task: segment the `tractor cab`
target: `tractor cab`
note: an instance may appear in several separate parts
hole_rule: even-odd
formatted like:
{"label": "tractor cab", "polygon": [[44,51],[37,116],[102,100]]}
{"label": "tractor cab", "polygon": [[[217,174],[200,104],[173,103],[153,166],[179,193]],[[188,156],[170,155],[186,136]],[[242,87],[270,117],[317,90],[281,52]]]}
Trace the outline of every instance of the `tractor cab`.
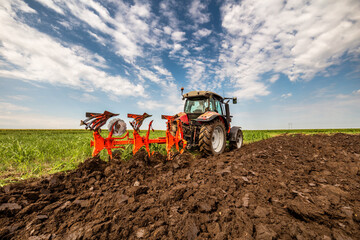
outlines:
{"label": "tractor cab", "polygon": [[189,119],[190,120],[194,120],[205,113],[211,111],[209,112],[214,112],[219,114],[220,115],[226,115],[224,107],[223,98],[215,93],[207,91],[193,91],[183,95],[184,99],[186,99],[186,101],[184,107],[184,111],[187,115]]}

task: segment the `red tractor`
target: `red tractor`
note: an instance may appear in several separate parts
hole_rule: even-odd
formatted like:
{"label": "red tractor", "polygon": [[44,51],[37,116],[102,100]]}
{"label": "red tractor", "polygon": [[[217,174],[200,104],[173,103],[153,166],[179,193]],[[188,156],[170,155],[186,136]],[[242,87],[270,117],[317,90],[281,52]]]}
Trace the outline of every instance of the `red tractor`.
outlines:
{"label": "red tractor", "polygon": [[[107,111],[103,113],[86,113],[86,119],[81,121],[81,125],[85,125],[85,128],[92,130],[94,139],[91,143],[93,150],[92,156],[96,156],[104,149],[106,149],[111,159],[113,149],[122,148],[127,144],[132,144],[134,154],[144,146],[150,157],[151,154],[149,146],[154,143],[159,144],[166,144],[166,148],[168,159],[171,159],[171,150],[174,148],[181,153],[187,148],[197,147],[205,155],[217,155],[223,153],[228,139],[230,147],[239,149],[242,145],[243,139],[243,135],[240,127],[231,127],[230,123],[232,116],[230,116],[229,104],[230,98],[224,98],[217,94],[209,91],[194,91],[184,94],[182,89],[182,95],[185,100],[184,112],[179,113],[174,116],[162,116],[167,122],[166,136],[150,140],[149,136],[153,120],[150,122],[146,136],[139,135],[140,127],[145,119],[152,116],[146,113],[142,115],[132,114],[127,115],[134,120],[130,124],[133,129],[132,138],[126,128],[126,123],[120,119],[114,119],[110,121],[108,126],[109,132],[108,136],[105,138],[100,134],[101,128],[111,118],[118,115]],[[232,98],[234,105],[236,102],[236,98]]]}
{"label": "red tractor", "polygon": [[[193,91],[183,94],[183,87],[182,92],[183,100],[186,100],[184,107],[184,111],[174,116],[181,121],[183,130],[183,137],[187,142],[187,148],[198,148],[205,155],[217,155],[222,153],[226,146],[226,141],[229,141],[230,148],[234,149],[238,149],[242,146],[243,140],[243,135],[240,127],[235,126],[231,127],[231,120],[232,116],[230,115],[229,102],[232,99],[234,105],[237,103],[237,98],[225,98],[213,92],[207,91]],[[174,123],[172,130],[172,132],[176,132],[176,126]]]}

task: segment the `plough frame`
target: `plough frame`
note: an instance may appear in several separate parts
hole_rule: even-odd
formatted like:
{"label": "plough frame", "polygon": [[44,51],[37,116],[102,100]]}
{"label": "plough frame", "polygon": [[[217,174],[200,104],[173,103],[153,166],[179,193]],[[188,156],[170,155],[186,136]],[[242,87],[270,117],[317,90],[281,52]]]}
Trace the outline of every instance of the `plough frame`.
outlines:
{"label": "plough frame", "polygon": [[[153,119],[149,124],[148,129],[145,136],[140,136],[139,129],[144,119],[150,116],[152,116],[145,113],[142,115],[128,114],[128,118],[135,118],[130,124],[133,128],[133,139],[129,135],[129,131],[127,131],[125,135],[121,137],[113,137],[115,123],[112,127],[111,125],[111,130],[106,138],[102,137],[100,134],[100,128],[94,128],[93,126],[104,125],[109,118],[117,115],[106,111],[102,114],[88,113],[87,116],[91,118],[80,122],[83,125],[87,125],[86,128],[90,128],[93,132],[94,140],[90,141],[90,146],[93,147],[92,157],[97,156],[105,148],[111,160],[112,158],[112,149],[123,148],[125,147],[122,145],[133,144],[133,155],[144,146],[150,158],[151,154],[150,149],[150,144],[166,144],[167,157],[170,161],[171,155],[171,150],[174,146],[178,152],[183,153],[187,143],[183,137],[182,125],[180,120],[174,120],[173,116],[162,115],[162,119],[166,119],[167,123],[166,136],[153,139],[149,139],[150,131],[151,130],[155,131],[152,128]],[[176,132],[174,135],[170,132],[172,124],[177,124]],[[91,123],[88,121],[94,119]]]}

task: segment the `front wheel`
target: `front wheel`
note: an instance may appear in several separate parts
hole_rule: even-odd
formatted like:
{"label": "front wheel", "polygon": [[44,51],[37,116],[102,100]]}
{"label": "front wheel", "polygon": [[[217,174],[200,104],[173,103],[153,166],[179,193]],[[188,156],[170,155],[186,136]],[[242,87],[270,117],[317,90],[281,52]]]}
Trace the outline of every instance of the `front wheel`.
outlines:
{"label": "front wheel", "polygon": [[206,124],[203,125],[200,130],[199,141],[200,150],[203,154],[204,155],[218,155],[224,152],[225,147],[226,143],[226,134],[225,127],[222,121],[218,120],[214,122]]}
{"label": "front wheel", "polygon": [[235,141],[230,141],[230,149],[240,149],[243,143],[243,134],[241,130],[239,129],[236,136]]}

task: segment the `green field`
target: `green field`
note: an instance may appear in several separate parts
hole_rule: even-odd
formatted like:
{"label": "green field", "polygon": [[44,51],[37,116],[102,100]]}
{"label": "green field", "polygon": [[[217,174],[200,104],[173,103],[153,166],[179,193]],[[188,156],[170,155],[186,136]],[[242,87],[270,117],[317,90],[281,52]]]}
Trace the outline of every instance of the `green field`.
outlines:
{"label": "green field", "polygon": [[[90,140],[92,139],[92,135],[90,131],[82,130],[0,130],[0,185],[21,179],[25,179],[67,170],[74,169],[78,164],[91,156]],[[273,137],[282,134],[295,134],[299,133],[308,134],[318,134],[316,133],[330,134],[340,132],[353,134],[360,133],[360,129],[312,129],[308,130],[244,130],[244,142],[249,143]],[[132,157],[132,146],[128,145],[122,152],[122,158],[126,160]],[[151,151],[159,151],[165,155],[165,150],[164,145],[155,145],[151,146]],[[164,131],[156,131],[150,133],[150,138],[155,138],[166,135]],[[107,154],[103,150],[100,156],[103,159],[107,159]],[[109,132],[103,131],[102,135],[106,136]],[[140,133],[145,134],[144,130]]]}

